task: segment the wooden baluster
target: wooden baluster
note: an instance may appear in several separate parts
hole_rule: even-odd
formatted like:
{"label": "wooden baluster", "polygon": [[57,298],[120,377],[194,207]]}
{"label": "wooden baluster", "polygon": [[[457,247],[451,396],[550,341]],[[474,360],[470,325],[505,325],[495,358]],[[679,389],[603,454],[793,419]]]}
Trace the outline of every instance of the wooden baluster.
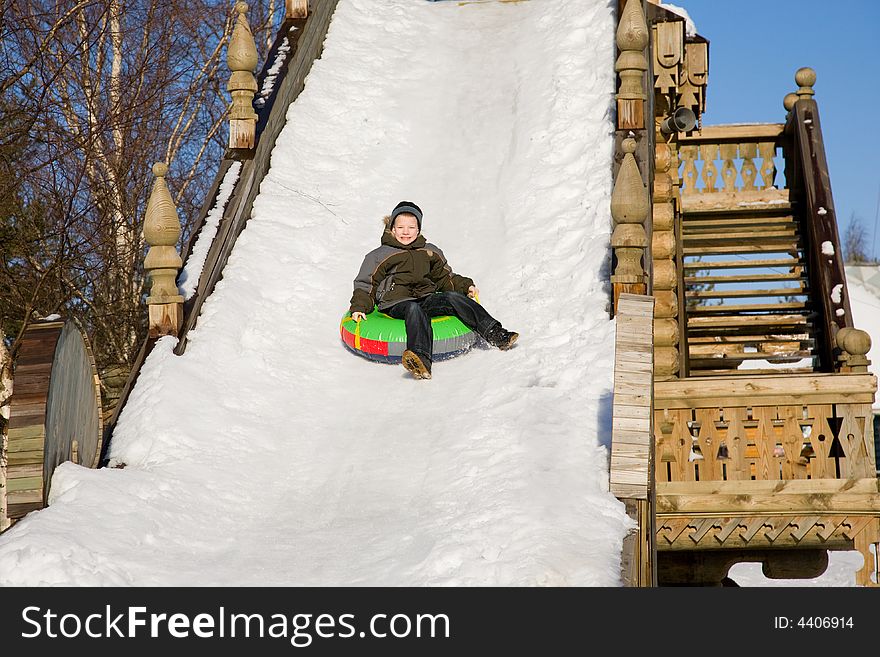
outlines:
{"label": "wooden baluster", "polygon": [[776,174],[776,168],[774,160],[776,149],[775,143],[771,142],[762,142],[757,145],[759,154],[762,159],[760,170],[762,181],[761,190],[769,189],[773,187]]}
{"label": "wooden baluster", "polygon": [[834,437],[827,420],[833,411],[831,405],[808,405],[808,414],[813,420],[810,440],[815,455],[811,462],[811,475],[813,479],[834,478],[834,463],[828,454]]}
{"label": "wooden baluster", "polygon": [[757,144],[752,142],[738,144],[740,157],[742,158],[741,174],[743,183],[742,191],[756,191],[755,180],[758,173],[753,160],[757,155]]}
{"label": "wooden baluster", "polygon": [[754,407],[753,412],[753,418],[758,424],[756,430],[755,442],[758,452],[755,475],[757,480],[774,480],[779,479],[779,472],[775,465],[773,449],[775,445],[775,437],[772,423],[775,413],[775,409],[771,407]]}
{"label": "wooden baluster", "polygon": [[801,407],[789,406],[780,407],[780,413],[784,422],[782,443],[785,455],[783,462],[782,475],[784,479],[804,478],[796,473],[804,467],[798,465],[803,438],[799,420],[801,415]]}
{"label": "wooden baluster", "polygon": [[875,477],[872,412],[869,405],[853,404],[837,404],[836,409],[838,414],[842,416],[843,420],[840,433],[840,439],[848,458],[846,459],[847,471],[843,475],[849,478]]}
{"label": "wooden baluster", "polygon": [[655,410],[654,417],[655,455],[656,462],[655,469],[655,481],[667,482],[672,480],[669,472],[675,459],[673,447],[673,442],[672,433],[674,426],[667,411],[663,410]]}
{"label": "wooden baluster", "polygon": [[715,425],[719,418],[717,409],[696,409],[696,419],[701,427],[698,439],[703,458],[700,464],[700,481],[719,481],[723,479],[722,475],[721,464],[717,457],[720,442],[719,433]]}
{"label": "wooden baluster", "polygon": [[701,193],[710,193],[717,192],[716,185],[718,171],[714,161],[718,158],[718,153],[719,149],[718,144],[703,144],[699,146],[701,158],[703,162],[702,178],[704,185]]}
{"label": "wooden baluster", "polygon": [[696,193],[696,186],[699,173],[696,165],[696,161],[698,157],[698,147],[693,145],[682,145],[679,150],[680,157],[683,162],[683,166],[681,176],[681,194],[691,194]]}
{"label": "wooden baluster", "polygon": [[725,407],[722,411],[728,427],[726,436],[729,456],[727,476],[728,480],[750,480],[749,467],[745,459],[746,439],[745,429],[743,423],[745,416],[745,408]]}
{"label": "wooden baluster", "polygon": [[734,160],[737,155],[737,144],[720,144],[720,156],[722,160],[722,167],[721,171],[724,182],[724,191],[733,194],[736,190],[737,169]]}
{"label": "wooden baluster", "polygon": [[675,415],[673,434],[673,441],[676,459],[672,474],[674,481],[694,481],[694,469],[689,459],[692,445],[692,436],[688,426],[691,416],[691,409],[672,411],[671,415]]}

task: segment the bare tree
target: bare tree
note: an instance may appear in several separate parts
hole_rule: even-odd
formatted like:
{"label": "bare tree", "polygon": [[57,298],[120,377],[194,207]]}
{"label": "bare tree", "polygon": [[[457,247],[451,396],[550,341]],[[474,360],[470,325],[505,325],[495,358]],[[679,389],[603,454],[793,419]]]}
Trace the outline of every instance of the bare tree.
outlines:
{"label": "bare tree", "polygon": [[848,264],[856,264],[869,263],[873,261],[869,253],[867,232],[862,220],[853,213],[844,234],[844,242],[843,246],[845,262]]}
{"label": "bare tree", "polygon": [[[0,78],[0,246],[4,257],[0,277],[0,318],[13,356],[28,320],[57,311],[74,315],[87,328],[103,380],[112,372],[128,372],[145,329],[142,219],[152,180],[150,168],[157,159],[169,163],[169,180],[184,228],[181,240],[185,243],[223,152],[229,99],[226,89],[225,47],[233,25],[233,3],[215,0],[2,0],[0,63],[6,77]],[[276,20],[274,0],[251,4],[252,25],[262,47]]]}

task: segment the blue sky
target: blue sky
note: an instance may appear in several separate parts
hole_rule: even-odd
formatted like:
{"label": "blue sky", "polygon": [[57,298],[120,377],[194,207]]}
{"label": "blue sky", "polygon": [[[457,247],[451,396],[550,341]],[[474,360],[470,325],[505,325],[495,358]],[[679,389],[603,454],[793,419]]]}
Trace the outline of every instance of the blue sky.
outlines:
{"label": "blue sky", "polygon": [[875,255],[880,255],[880,229],[876,225],[880,176],[880,129],[875,122],[880,106],[880,48],[880,3],[876,0],[735,0],[669,0],[669,4],[684,8],[692,18],[699,34],[710,41],[707,110],[703,117],[704,124],[747,122],[783,122],[786,114],[781,102],[785,94],[796,90],[793,73],[802,66],[814,67],[818,75],[815,89],[829,165],[834,201],[842,237],[852,215],[861,218],[867,234]]}

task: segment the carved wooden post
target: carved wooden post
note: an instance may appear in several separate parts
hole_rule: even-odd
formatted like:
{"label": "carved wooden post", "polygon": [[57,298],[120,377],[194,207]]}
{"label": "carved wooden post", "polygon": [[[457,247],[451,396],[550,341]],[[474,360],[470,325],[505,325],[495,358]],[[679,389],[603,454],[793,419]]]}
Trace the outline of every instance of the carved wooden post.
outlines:
{"label": "carved wooden post", "polygon": [[649,209],[648,193],[634,156],[637,144],[633,138],[626,138],[622,144],[624,157],[618,172],[611,198],[611,212],[615,225],[611,241],[617,261],[616,267],[611,278],[614,290],[614,307],[616,311],[620,294],[624,292],[638,294],[646,294],[646,279],[642,261],[648,242],[644,225]]}
{"label": "carved wooden post", "polygon": [[645,128],[644,109],[647,98],[644,82],[644,75],[648,67],[644,51],[648,44],[648,30],[641,0],[628,0],[621,15],[616,35],[616,42],[620,52],[614,68],[619,74],[621,82],[617,98],[618,129],[641,129]]}
{"label": "carved wooden post", "polygon": [[176,280],[182,261],[176,249],[176,245],[181,233],[180,224],[176,209],[164,179],[169,167],[163,163],[154,163],[153,172],[156,178],[147,206],[144,224],[144,236],[150,247],[143,266],[151,278],[150,295],[147,299],[149,310],[149,337],[157,337],[165,335],[177,335],[182,324],[183,314],[183,296],[179,294]]}
{"label": "carved wooden post", "polygon": [[865,331],[850,327],[845,327],[838,330],[835,339],[836,345],[841,350],[837,358],[840,372],[867,372],[870,362],[866,356],[870,350],[872,344],[870,335]]}
{"label": "carved wooden post", "polygon": [[245,14],[249,6],[243,2],[237,2],[234,9],[238,14],[233,32],[227,50],[227,63],[232,73],[227,88],[232,97],[232,105],[230,117],[229,149],[254,149],[257,115],[253,108],[253,100],[258,88],[256,79],[253,73],[257,64],[257,52],[253,36]]}
{"label": "carved wooden post", "polygon": [[286,19],[299,18],[306,18],[308,15],[308,0],[286,0]]}

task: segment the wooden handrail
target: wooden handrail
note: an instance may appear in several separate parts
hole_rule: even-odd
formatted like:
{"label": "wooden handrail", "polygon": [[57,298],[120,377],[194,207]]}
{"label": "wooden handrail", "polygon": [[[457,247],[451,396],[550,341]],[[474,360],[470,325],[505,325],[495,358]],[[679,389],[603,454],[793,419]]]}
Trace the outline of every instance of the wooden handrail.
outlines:
{"label": "wooden handrail", "polygon": [[678,140],[680,144],[721,143],[732,142],[778,140],[782,136],[785,125],[780,123],[769,123],[767,124],[725,124],[706,126],[687,135],[681,135]]}
{"label": "wooden handrail", "polygon": [[792,152],[786,156],[786,170],[793,196],[802,204],[801,220],[805,225],[806,250],[808,254],[810,283],[820,310],[818,345],[821,372],[835,371],[835,336],[839,329],[853,326],[842,253],[817,103],[811,98],[802,98],[794,106],[785,127],[792,140]]}

